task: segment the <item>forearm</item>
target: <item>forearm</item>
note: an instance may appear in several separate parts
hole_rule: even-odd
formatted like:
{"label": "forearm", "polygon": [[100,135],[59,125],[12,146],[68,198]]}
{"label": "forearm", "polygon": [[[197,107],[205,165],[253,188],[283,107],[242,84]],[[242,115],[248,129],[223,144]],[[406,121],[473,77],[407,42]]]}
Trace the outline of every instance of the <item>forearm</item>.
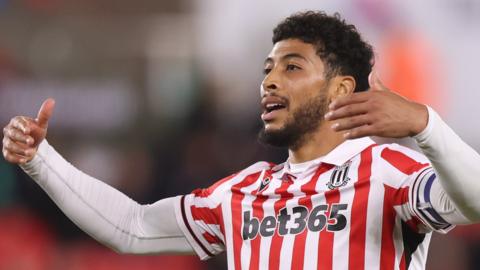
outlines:
{"label": "forearm", "polygon": [[[429,108],[429,122],[426,129],[415,137],[418,145],[430,161],[435,170],[439,183],[448,197],[434,195],[434,203],[438,204],[437,208],[448,209],[454,207],[462,213],[470,222],[480,221],[480,201],[478,197],[480,193],[480,181],[477,179],[480,174],[480,155],[460,138],[433,110]],[[452,201],[454,206],[450,204],[449,199]],[[439,190],[437,193],[442,194]]]}
{"label": "forearm", "polygon": [[102,243],[122,253],[130,253],[191,252],[191,248],[184,237],[176,222],[173,205],[178,198],[168,198],[151,205],[140,205],[117,190],[96,179],[85,174],[77,169],[60,156],[45,140],[40,146],[37,154],[33,160],[22,167],[47,193],[65,214],[84,231]]}

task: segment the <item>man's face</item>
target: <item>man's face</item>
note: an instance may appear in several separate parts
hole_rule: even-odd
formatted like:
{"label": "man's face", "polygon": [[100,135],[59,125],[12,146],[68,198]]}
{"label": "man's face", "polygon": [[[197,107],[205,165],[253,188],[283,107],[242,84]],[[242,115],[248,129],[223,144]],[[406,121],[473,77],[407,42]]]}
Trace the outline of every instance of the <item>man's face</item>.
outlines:
{"label": "man's face", "polygon": [[317,54],[314,46],[296,39],[288,39],[276,43],[265,62],[265,77],[261,86],[261,92],[263,113],[261,117],[265,126],[260,133],[260,140],[270,145],[294,148],[300,146],[305,136],[317,130],[321,123],[327,108],[329,97],[329,81],[325,76],[325,65]]}

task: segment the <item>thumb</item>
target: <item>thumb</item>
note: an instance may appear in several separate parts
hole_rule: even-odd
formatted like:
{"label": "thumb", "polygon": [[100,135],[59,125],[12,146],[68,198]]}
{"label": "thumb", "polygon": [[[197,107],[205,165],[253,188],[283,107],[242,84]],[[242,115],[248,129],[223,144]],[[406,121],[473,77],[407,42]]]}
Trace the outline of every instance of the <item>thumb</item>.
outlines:
{"label": "thumb", "polygon": [[388,91],[390,90],[386,88],[380,80],[377,73],[376,69],[372,69],[372,70],[368,77],[368,80],[371,90],[382,91]]}
{"label": "thumb", "polygon": [[44,101],[38,113],[37,118],[36,120],[38,125],[42,128],[46,128],[48,124],[48,121],[52,115],[55,105],[55,100],[52,98],[48,98],[48,99]]}

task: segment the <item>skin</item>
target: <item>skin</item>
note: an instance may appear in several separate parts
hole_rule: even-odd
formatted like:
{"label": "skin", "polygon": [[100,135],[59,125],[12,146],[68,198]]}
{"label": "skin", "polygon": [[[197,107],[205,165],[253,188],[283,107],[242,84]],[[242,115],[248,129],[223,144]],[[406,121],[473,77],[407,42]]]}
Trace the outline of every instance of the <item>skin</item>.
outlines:
{"label": "skin", "polygon": [[425,129],[428,122],[428,111],[425,105],[411,101],[401,96],[385,87],[380,80],[374,69],[369,76],[369,81],[370,87],[369,91],[357,93],[350,95],[336,98],[329,106],[330,112],[326,114],[325,118],[329,121],[333,121],[337,122],[331,127],[338,132],[344,131],[345,139],[352,139],[367,136],[374,136],[394,138],[400,138],[410,136],[415,136]]}
{"label": "skin", "polygon": [[[412,136],[419,133],[425,128],[428,121],[428,113],[425,105],[410,101],[387,89],[373,72],[369,77],[370,87],[369,91],[360,93],[353,93],[355,86],[354,77],[337,75],[329,79],[325,77],[326,66],[316,53],[314,46],[295,39],[287,39],[275,44],[265,62],[266,75],[261,85],[261,94],[262,100],[274,96],[287,100],[288,106],[283,110],[276,112],[275,117],[264,122],[266,131],[281,129],[295,110],[317,95],[320,88],[325,92],[329,102],[329,111],[316,130],[308,134],[299,146],[294,149],[289,149],[289,161],[296,163],[308,161],[325,155],[347,139],[351,139],[366,136],[399,137]],[[3,129],[2,154],[7,161],[14,164],[23,164],[33,159],[38,149],[38,145],[44,140],[47,134],[48,122],[52,116],[55,105],[55,101],[49,97],[42,105],[35,119],[24,116],[17,116],[11,119],[10,123]]]}
{"label": "skin", "polygon": [[[355,80],[350,76],[336,76],[328,80],[325,76],[326,67],[323,62],[317,54],[314,46],[295,39],[288,39],[276,43],[272,49],[265,63],[265,71],[266,75],[261,86],[261,96],[263,100],[271,96],[277,96],[288,101],[288,107],[279,111],[274,119],[268,121],[264,121],[264,127],[266,132],[282,129],[287,121],[297,109],[307,103],[307,101],[321,94],[325,94],[329,103],[335,98],[348,95],[352,93],[355,86]],[[337,132],[331,129],[331,121],[318,120],[322,122],[315,131],[305,135],[306,137],[301,145],[289,150],[289,160],[294,163],[304,162],[326,154],[345,140],[341,132]],[[319,93],[319,91],[326,91],[326,93]]]}
{"label": "skin", "polygon": [[2,142],[2,153],[6,161],[15,164],[23,164],[33,159],[38,149],[39,144],[44,140],[47,134],[48,122],[52,115],[55,105],[55,101],[50,98],[45,100],[38,112],[36,119],[24,116],[17,116],[11,119],[8,125],[3,130],[4,136]]}

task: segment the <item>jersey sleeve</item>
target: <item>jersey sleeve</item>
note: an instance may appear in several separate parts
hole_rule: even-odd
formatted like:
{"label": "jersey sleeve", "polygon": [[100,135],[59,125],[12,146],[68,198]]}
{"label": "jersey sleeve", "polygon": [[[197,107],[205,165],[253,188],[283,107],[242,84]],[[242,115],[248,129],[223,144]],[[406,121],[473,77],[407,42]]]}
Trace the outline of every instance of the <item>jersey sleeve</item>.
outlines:
{"label": "jersey sleeve", "polygon": [[413,150],[396,144],[392,144],[382,149],[381,154],[382,165],[387,173],[384,175],[384,184],[386,191],[387,198],[398,216],[413,230],[420,233],[424,233],[434,231],[442,233],[446,233],[455,227],[441,216],[432,205],[431,190],[433,184],[437,179],[435,172],[427,158],[421,154]]}
{"label": "jersey sleeve", "polygon": [[222,199],[229,182],[235,175],[232,175],[217,182],[209,188],[195,190],[190,194],[181,196],[175,210],[178,223],[186,238],[197,254],[203,261],[225,251],[225,242],[222,209]]}
{"label": "jersey sleeve", "polygon": [[432,204],[431,192],[434,181],[437,181],[437,177],[433,168],[429,165],[427,168],[417,173],[410,179],[408,179],[410,187],[409,188],[409,207],[411,208],[411,212],[430,230],[436,231],[442,233],[446,233],[455,227],[445,220],[437,211]]}

